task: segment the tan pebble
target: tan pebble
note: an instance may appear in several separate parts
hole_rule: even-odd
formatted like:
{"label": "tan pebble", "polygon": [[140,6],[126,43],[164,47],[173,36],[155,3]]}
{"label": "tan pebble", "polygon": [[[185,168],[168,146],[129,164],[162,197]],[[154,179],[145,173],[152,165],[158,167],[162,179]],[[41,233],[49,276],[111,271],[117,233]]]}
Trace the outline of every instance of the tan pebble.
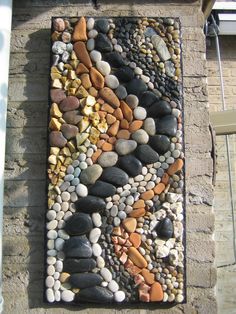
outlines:
{"label": "tan pebble", "polygon": [[166,186],[169,182],[169,175],[167,173],[163,173],[165,174],[162,176],[161,182],[165,184]]}
{"label": "tan pebble", "polygon": [[150,200],[154,197],[154,193],[153,190],[148,190],[150,191],[147,191],[143,193],[142,193],[140,197],[142,198],[140,199],[146,200]]}
{"label": "tan pebble", "polygon": [[135,247],[130,247],[128,250],[128,255],[131,261],[137,266],[141,268],[143,268],[147,267],[147,262],[144,258]]}
{"label": "tan pebble", "polygon": [[86,19],[83,17],[81,17],[79,21],[77,23],[74,28],[74,31],[72,36],[72,40],[75,41],[85,41],[87,40],[86,27]]}
{"label": "tan pebble", "polygon": [[133,113],[131,108],[123,101],[120,102],[120,107],[125,118],[128,122],[131,122],[133,119]]}
{"label": "tan pebble", "polygon": [[99,95],[114,108],[118,108],[120,106],[120,102],[118,98],[115,94],[110,88],[106,87],[102,88],[99,92]]}
{"label": "tan pebble", "polygon": [[164,183],[160,183],[156,185],[153,190],[155,194],[160,195],[165,189],[165,184]]}
{"label": "tan pebble", "polygon": [[116,117],[115,119],[114,115],[108,114],[107,113],[106,120],[109,125],[112,124],[116,121]]}
{"label": "tan pebble", "polygon": [[130,132],[127,130],[119,130],[117,134],[117,138],[120,139],[127,139],[127,141],[130,137]]}
{"label": "tan pebble", "polygon": [[70,274],[65,272],[62,272],[60,275],[60,282],[63,283],[67,282],[70,276]]}
{"label": "tan pebble", "polygon": [[144,278],[146,283],[149,285],[153,284],[155,282],[155,278],[153,273],[149,273],[151,272],[149,270],[144,268],[141,273]]}
{"label": "tan pebble", "polygon": [[178,159],[168,168],[167,173],[170,175],[172,175],[176,173],[181,170],[184,164],[182,159]]}
{"label": "tan pebble", "polygon": [[150,298],[151,302],[160,301],[164,300],[163,299],[164,294],[163,293],[162,287],[159,282],[154,282],[151,287],[150,294]]}
{"label": "tan pebble", "polygon": [[145,208],[137,208],[139,209],[134,209],[133,211],[129,213],[129,216],[132,217],[136,218],[143,217],[145,214]]}
{"label": "tan pebble", "polygon": [[89,94],[94,97],[97,97],[98,93],[98,92],[93,86],[89,88]]}
{"label": "tan pebble", "polygon": [[106,152],[114,150],[113,149],[113,145],[109,143],[105,142],[102,146],[102,150]]}
{"label": "tan pebble", "polygon": [[130,232],[130,233],[134,232],[137,226],[137,220],[134,218],[127,218],[123,220],[122,224],[126,231]]}
{"label": "tan pebble", "polygon": [[140,199],[141,200],[136,201],[133,205],[132,207],[135,209],[144,207],[145,205],[144,201]]}
{"label": "tan pebble", "polygon": [[114,115],[118,120],[122,120],[123,118],[123,114],[120,108],[118,108],[114,111]]}
{"label": "tan pebble", "polygon": [[129,123],[126,119],[122,119],[121,122],[120,127],[123,129],[127,129],[128,131],[129,127]]}
{"label": "tan pebble", "polygon": [[91,158],[93,162],[94,163],[95,163],[100,155],[101,155],[102,151],[101,149],[97,149],[97,151],[93,153],[92,157]]}
{"label": "tan pebble", "polygon": [[83,86],[85,89],[90,89],[88,88],[92,87],[92,83],[91,83],[89,74],[85,73],[80,76],[81,82]]}
{"label": "tan pebble", "polygon": [[96,69],[93,66],[90,70],[91,81],[92,81],[94,87],[99,90],[100,88],[101,90],[104,86],[104,78],[100,72]]}
{"label": "tan pebble", "polygon": [[143,121],[139,120],[136,120],[132,122],[129,127],[129,131],[132,133],[133,133],[141,128],[143,124]]}
{"label": "tan pebble", "polygon": [[89,73],[89,72],[88,68],[82,63],[79,63],[76,69],[76,73],[77,75],[85,73]]}
{"label": "tan pebble", "polygon": [[114,110],[109,104],[105,103],[104,103],[101,108],[101,110],[105,111],[112,114],[114,111]]}
{"label": "tan pebble", "polygon": [[131,233],[129,239],[131,243],[132,243],[135,248],[138,248],[140,246],[141,242],[141,235],[137,233]]}
{"label": "tan pebble", "polygon": [[107,132],[110,136],[116,136],[118,132],[119,128],[119,126],[120,122],[118,121],[115,122],[115,123],[111,125]]}

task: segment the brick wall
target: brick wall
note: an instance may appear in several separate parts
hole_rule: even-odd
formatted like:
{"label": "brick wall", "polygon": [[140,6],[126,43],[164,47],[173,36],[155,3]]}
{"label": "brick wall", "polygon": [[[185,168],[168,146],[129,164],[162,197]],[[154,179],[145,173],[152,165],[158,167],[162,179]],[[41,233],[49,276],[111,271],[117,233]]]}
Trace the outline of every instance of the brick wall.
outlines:
{"label": "brick wall", "polygon": [[[56,1],[57,6],[53,6],[53,1],[46,1],[28,0],[15,2],[13,13],[13,25],[11,47],[11,56],[6,157],[5,188],[4,245],[4,293],[6,313],[58,313],[58,309],[46,306],[42,302],[43,288],[44,214],[46,207],[46,140],[48,85],[50,20],[51,16],[67,16],[84,15],[99,16],[134,15],[173,16],[180,17],[182,27],[183,49],[185,116],[186,169],[187,206],[186,210],[187,220],[187,304],[174,307],[167,310],[159,310],[159,313],[178,314],[207,313],[216,314],[216,305],[214,293],[215,280],[214,255],[214,243],[212,236],[214,225],[214,217],[212,211],[213,194],[212,181],[211,139],[209,129],[208,105],[206,79],[205,40],[202,29],[203,17],[200,11],[200,0],[190,4],[158,4],[159,1],[152,2],[132,1],[132,5],[124,1],[118,1],[114,4],[104,1],[97,1],[98,8],[87,2],[75,5],[71,3],[79,1],[64,1],[64,5],[60,5],[61,1]],[[82,313],[111,313],[111,310],[87,309]],[[132,313],[149,313],[144,309],[132,310]],[[70,313],[67,308],[59,313]]]}

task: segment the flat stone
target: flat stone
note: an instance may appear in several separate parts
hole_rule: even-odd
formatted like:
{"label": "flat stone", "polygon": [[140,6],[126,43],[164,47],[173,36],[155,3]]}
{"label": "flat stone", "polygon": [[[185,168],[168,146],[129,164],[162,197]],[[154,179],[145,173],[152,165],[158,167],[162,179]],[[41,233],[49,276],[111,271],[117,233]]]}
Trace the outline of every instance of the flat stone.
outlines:
{"label": "flat stone", "polygon": [[157,162],[159,160],[159,156],[149,145],[145,144],[144,145],[140,145],[136,148],[135,153],[136,157],[142,162],[145,164],[149,164]]}
{"label": "flat stone", "polygon": [[157,133],[169,136],[175,136],[177,131],[177,118],[172,115],[168,115],[154,121],[156,121],[156,131]]}
{"label": "flat stone", "polygon": [[98,163],[101,164],[99,165],[105,168],[106,167],[111,167],[115,165],[117,163],[118,159],[118,154],[115,152],[103,152],[98,159]]}
{"label": "flat stone", "polygon": [[56,103],[58,104],[66,98],[66,95],[64,90],[60,89],[51,89],[50,92],[51,101]]}
{"label": "flat stone", "polygon": [[144,268],[147,267],[147,262],[144,258],[135,247],[130,247],[128,250],[128,255],[131,260],[134,264],[140,268]]}
{"label": "flat stone", "polygon": [[161,117],[166,115],[170,115],[171,113],[171,109],[170,105],[167,101],[161,100],[162,101],[154,102],[147,110],[148,117],[149,116],[153,118]]}
{"label": "flat stone", "polygon": [[116,189],[112,184],[98,180],[94,185],[90,186],[88,190],[91,195],[103,197],[104,198],[112,196],[116,193]]}
{"label": "flat stone", "polygon": [[50,146],[54,147],[58,147],[61,148],[65,147],[65,146],[67,142],[66,138],[63,136],[62,132],[58,131],[53,131],[51,132],[50,132],[49,136],[49,140]]}
{"label": "flat stone", "polygon": [[142,164],[135,156],[131,155],[128,155],[120,157],[118,163],[120,168],[121,168],[131,176],[134,177],[138,175],[142,172]]}
{"label": "flat stone", "polygon": [[101,98],[102,98],[114,108],[118,108],[120,106],[120,102],[116,95],[115,94],[110,88],[106,87],[105,87],[103,88],[99,91],[99,94]]}
{"label": "flat stone", "polygon": [[90,70],[90,75],[93,86],[97,89],[100,89],[104,87],[104,78],[102,74],[96,69],[92,67]]}
{"label": "flat stone", "polygon": [[64,229],[70,235],[81,235],[87,233],[91,231],[93,227],[92,219],[91,219],[90,215],[83,213],[75,213],[66,221]]}
{"label": "flat stone", "polygon": [[77,258],[90,258],[92,255],[92,250],[91,245],[86,236],[84,235],[80,235],[82,236],[74,236],[67,240],[64,245],[64,252],[66,256],[66,257]]}
{"label": "flat stone", "polygon": [[104,53],[109,52],[111,52],[113,48],[112,44],[109,39],[105,34],[99,33],[96,38],[95,41],[95,46],[96,50],[97,50]]}
{"label": "flat stone", "polygon": [[137,96],[141,95],[143,92],[147,90],[147,87],[145,83],[140,79],[134,78],[136,79],[134,79],[127,83],[126,87],[128,94],[133,94]]}
{"label": "flat stone", "polygon": [[106,34],[109,30],[109,24],[108,19],[102,18],[103,19],[98,19],[95,21],[94,28],[99,32]]}
{"label": "flat stone", "polygon": [[79,20],[74,27],[74,31],[72,36],[72,40],[75,41],[85,41],[87,40],[86,27],[86,19],[82,16]]}
{"label": "flat stone", "polygon": [[101,166],[97,164],[93,164],[95,165],[90,166],[82,171],[80,177],[81,182],[86,185],[93,184],[95,183],[97,179],[101,176],[103,170]]}
{"label": "flat stone", "polygon": [[115,148],[116,152],[120,155],[125,155],[129,154],[135,150],[137,146],[137,143],[133,140],[118,139],[115,144]]}
{"label": "flat stone", "polygon": [[92,63],[86,47],[85,43],[81,41],[76,41],[74,45],[74,50],[78,59],[88,68],[90,68],[92,67]]}
{"label": "flat stone", "polygon": [[63,271],[69,273],[73,273],[88,272],[92,270],[96,267],[96,262],[95,260],[91,258],[79,259],[69,258],[71,259],[65,259],[63,262]]}
{"label": "flat stone", "polygon": [[110,74],[111,70],[111,68],[108,62],[104,61],[98,61],[97,60],[96,65],[97,70],[105,76],[109,74]]}
{"label": "flat stone", "polygon": [[101,179],[110,183],[116,186],[123,186],[127,184],[129,180],[127,173],[120,169],[116,167],[109,167],[104,169]]}
{"label": "flat stone", "polygon": [[152,43],[157,52],[159,56],[162,61],[166,61],[170,59],[171,57],[171,56],[165,42],[160,36],[156,34],[157,35],[153,35],[151,38]]}
{"label": "flat stone", "polygon": [[60,110],[65,112],[68,111],[74,110],[78,108],[79,108],[80,104],[80,102],[77,97],[73,96],[67,96],[59,105]]}
{"label": "flat stone", "polygon": [[158,235],[161,239],[168,239],[173,237],[173,234],[174,230],[172,221],[167,217],[165,218],[159,222],[156,228],[156,231]]}
{"label": "flat stone", "polygon": [[119,68],[125,65],[125,63],[123,59],[120,54],[121,53],[115,52],[112,52],[104,54],[104,59],[110,64],[112,68]]}
{"label": "flat stone", "polygon": [[78,110],[71,110],[73,111],[68,111],[63,114],[62,118],[69,124],[77,125],[82,119],[84,117],[80,115]]}
{"label": "flat stone", "polygon": [[97,287],[92,287],[84,289],[81,289],[75,296],[75,302],[79,303],[83,302],[88,303],[92,302],[93,303],[111,303],[113,300],[113,293],[104,287],[96,286]]}
{"label": "flat stone", "polygon": [[141,129],[138,130],[132,134],[132,139],[136,141],[139,144],[147,144],[149,140],[149,136],[145,130]]}
{"label": "flat stone", "polygon": [[70,140],[70,139],[75,137],[78,132],[78,127],[76,127],[76,126],[64,123],[61,127],[61,131],[66,139]]}
{"label": "flat stone", "polygon": [[140,106],[147,108],[149,108],[153,103],[158,101],[158,97],[152,92],[150,91],[146,91],[143,93],[142,94],[140,98]]}
{"label": "flat stone", "polygon": [[134,74],[133,70],[129,67],[127,66],[125,66],[120,68],[116,71],[115,71],[114,75],[117,77],[120,82],[124,82],[125,83],[130,81],[134,78]]}
{"label": "flat stone", "polygon": [[[91,213],[95,212],[99,212],[105,209],[106,208],[106,204],[104,200],[101,198],[95,196],[89,195],[86,197],[80,198],[79,200],[75,202],[75,206],[77,210],[83,212],[91,214]],[[107,169],[109,169],[108,167]]]}
{"label": "flat stone", "polygon": [[154,136],[156,133],[156,129],[155,120],[152,118],[146,118],[144,121],[143,127],[144,129],[147,133],[148,134]]}
{"label": "flat stone", "polygon": [[73,287],[81,289],[95,286],[100,285],[103,280],[103,279],[100,275],[93,273],[81,273],[77,274],[71,274],[70,279],[69,277],[69,282],[71,285]]}
{"label": "flat stone", "polygon": [[170,140],[167,136],[163,135],[153,135],[155,136],[151,136],[149,142],[150,146],[159,154],[162,155],[166,153],[169,150],[170,146]]}

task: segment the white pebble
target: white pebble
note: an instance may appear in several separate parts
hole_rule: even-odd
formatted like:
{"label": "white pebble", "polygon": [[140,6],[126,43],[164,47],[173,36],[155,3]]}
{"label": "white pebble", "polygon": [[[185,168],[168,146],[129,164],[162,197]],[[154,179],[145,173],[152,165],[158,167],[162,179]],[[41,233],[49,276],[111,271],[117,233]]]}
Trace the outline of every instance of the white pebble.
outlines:
{"label": "white pebble", "polygon": [[101,235],[101,229],[97,228],[95,228],[91,230],[89,236],[89,241],[92,243],[97,243],[98,240]]}
{"label": "white pebble", "polygon": [[61,198],[62,196],[62,201],[69,201],[70,199],[70,193],[65,191],[63,193],[62,191]]}
{"label": "white pebble", "polygon": [[88,32],[88,37],[91,38],[96,38],[98,34],[97,30],[93,29]]}
{"label": "white pebble", "polygon": [[57,251],[61,251],[63,249],[64,243],[65,241],[61,238],[57,238],[55,241],[55,247]]}
{"label": "white pebble", "polygon": [[75,294],[70,290],[65,290],[63,291],[62,291],[61,295],[61,299],[66,302],[72,302],[74,299]]}
{"label": "white pebble", "polygon": [[84,185],[80,183],[80,185],[79,183],[76,187],[76,192],[79,197],[86,197],[88,195],[88,191],[87,186]]}
{"label": "white pebble", "polygon": [[49,265],[47,268],[47,273],[49,276],[53,276],[55,272],[55,267],[53,265]]}
{"label": "white pebble", "polygon": [[56,217],[56,211],[52,210],[49,210],[47,213],[47,219],[51,221],[55,219]]}
{"label": "white pebble", "polygon": [[55,265],[55,267],[56,271],[60,273],[60,271],[61,273],[63,269],[63,265],[62,261],[60,261],[58,260]]}
{"label": "white pebble", "polygon": [[55,301],[59,302],[61,299],[61,292],[58,290],[56,290],[55,293]]}
{"label": "white pebble", "polygon": [[107,268],[102,268],[100,272],[102,277],[103,277],[106,282],[110,282],[112,279],[112,275],[109,269]]}
{"label": "white pebble", "polygon": [[53,230],[49,230],[47,234],[47,238],[50,239],[55,240],[57,237],[57,231]]}
{"label": "white pebble", "polygon": [[96,257],[100,256],[102,252],[102,248],[101,247],[98,243],[94,243],[92,246],[92,251],[94,256]]}
{"label": "white pebble", "polygon": [[120,291],[115,292],[114,294],[114,298],[116,302],[120,302],[124,301],[125,297],[125,293],[124,292],[120,290]]}
{"label": "white pebble", "polygon": [[114,294],[117,290],[118,292],[119,286],[115,280],[111,280],[108,285],[109,290],[113,292]]}
{"label": "white pebble", "polygon": [[92,215],[92,219],[93,223],[95,226],[96,227],[100,227],[102,224],[101,215],[98,213],[93,213]]}
{"label": "white pebble", "polygon": [[46,281],[45,279],[45,284],[47,288],[52,288],[54,284],[55,281],[53,277],[51,276],[47,276]]}
{"label": "white pebble", "polygon": [[87,42],[86,46],[88,51],[90,51],[94,50],[95,46],[95,40],[92,38],[90,38]]}
{"label": "white pebble", "polygon": [[146,118],[147,114],[146,109],[142,107],[136,107],[133,112],[135,119],[140,120],[144,120]]}
{"label": "white pebble", "polygon": [[88,31],[92,30],[94,27],[95,22],[94,18],[89,18],[87,21],[87,25],[86,23],[87,29]]}
{"label": "white pebble", "polygon": [[54,293],[52,289],[50,288],[49,287],[46,291],[46,297],[48,301],[48,302],[53,303],[55,300]]}
{"label": "white pebble", "polygon": [[105,266],[105,260],[102,258],[104,257],[98,256],[96,260],[98,268],[99,267],[100,268],[104,268]]}

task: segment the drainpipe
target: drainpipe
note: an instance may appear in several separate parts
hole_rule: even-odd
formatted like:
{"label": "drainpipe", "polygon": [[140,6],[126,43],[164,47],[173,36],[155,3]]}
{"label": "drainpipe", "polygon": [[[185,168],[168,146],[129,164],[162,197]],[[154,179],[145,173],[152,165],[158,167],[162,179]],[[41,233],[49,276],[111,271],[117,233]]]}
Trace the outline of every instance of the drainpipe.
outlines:
{"label": "drainpipe", "polygon": [[3,201],[4,179],[5,148],[6,123],[7,107],[8,85],[9,66],[10,48],[11,22],[12,20],[12,0],[0,0],[0,57],[1,63],[0,86],[0,141],[1,145],[0,154],[0,313],[2,313],[3,309],[2,284],[2,233],[3,211]]}

